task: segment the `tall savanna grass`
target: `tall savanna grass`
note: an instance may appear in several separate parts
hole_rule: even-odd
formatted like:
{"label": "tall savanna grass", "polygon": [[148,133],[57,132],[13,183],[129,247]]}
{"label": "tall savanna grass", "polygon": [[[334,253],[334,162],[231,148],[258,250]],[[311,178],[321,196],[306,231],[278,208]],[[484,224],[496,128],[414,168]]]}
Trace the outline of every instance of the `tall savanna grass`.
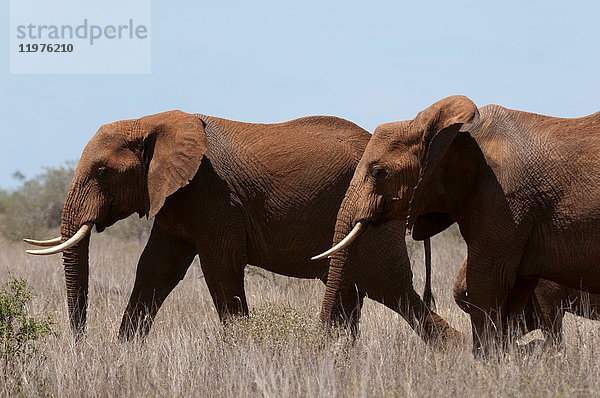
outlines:
{"label": "tall savanna grass", "polygon": [[[362,314],[359,338],[354,342],[342,332],[325,334],[317,319],[325,286],[319,281],[287,278],[250,266],[246,273],[246,289],[251,316],[233,321],[224,328],[219,321],[197,260],[163,306],[147,340],[122,343],[117,340],[116,333],[133,285],[137,261],[145,243],[151,223],[131,217],[118,223],[102,234],[93,234],[90,250],[90,286],[87,336],[75,344],[68,327],[61,256],[36,257],[25,255],[26,245],[18,240],[25,236],[41,238],[58,235],[61,207],[73,173],[72,163],[24,181],[17,190],[0,192],[0,286],[14,277],[26,279],[34,296],[28,307],[29,316],[39,320],[52,319],[52,331],[31,342],[31,351],[1,364],[0,396],[112,397],[165,396],[239,397],[244,396],[288,397],[351,396],[446,396],[469,397],[508,396],[600,396],[600,323],[567,315],[565,322],[565,347],[545,351],[539,348],[527,351],[511,350],[507,355],[488,361],[473,359],[470,345],[443,350],[426,346],[400,316],[380,304],[366,299]],[[433,239],[433,287],[439,313],[458,329],[470,335],[469,318],[452,302],[452,283],[467,250],[455,226]],[[422,245],[407,238],[417,291],[422,291],[424,278]]]}
{"label": "tall savanna grass", "polygon": [[[565,348],[546,351],[538,349],[528,353],[512,350],[502,358],[486,361],[474,359],[469,346],[442,350],[426,346],[398,315],[378,303],[366,299],[362,314],[359,338],[354,343],[344,335],[325,336],[317,319],[324,288],[320,281],[286,278],[253,267],[246,277],[246,288],[251,315],[233,322],[225,328],[220,324],[197,260],[163,306],[152,330],[145,342],[120,343],[115,336],[132,288],[137,260],[143,248],[143,240],[128,240],[104,233],[92,235],[88,328],[86,338],[74,344],[68,326],[63,275],[60,256],[42,257],[26,256],[24,244],[5,240],[0,241],[0,283],[8,278],[7,270],[29,281],[29,288],[36,294],[29,310],[33,314],[52,314],[54,332],[34,342],[36,349],[32,356],[23,359],[6,372],[0,390],[1,396],[64,396],[68,397],[189,396],[225,397],[256,396],[278,397],[299,396],[442,396],[477,397],[500,396],[600,396],[600,366],[599,323],[567,315]],[[470,335],[470,321],[453,302],[451,294],[452,282],[466,250],[453,229],[433,238],[434,288],[439,313],[458,329]],[[407,239],[413,262],[414,282],[418,290],[422,289],[424,276],[422,246]]]}

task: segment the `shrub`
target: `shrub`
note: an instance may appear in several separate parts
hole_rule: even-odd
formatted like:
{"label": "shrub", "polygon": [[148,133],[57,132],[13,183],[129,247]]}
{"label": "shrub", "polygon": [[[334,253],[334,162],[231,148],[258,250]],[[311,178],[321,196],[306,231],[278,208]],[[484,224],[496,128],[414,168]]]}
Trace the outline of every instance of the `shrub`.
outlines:
{"label": "shrub", "polygon": [[226,343],[233,346],[253,344],[265,346],[275,351],[280,351],[292,341],[296,344],[315,350],[322,346],[325,335],[321,325],[312,314],[300,312],[290,307],[284,306],[265,305],[251,311],[249,316],[235,316],[228,320],[227,326],[223,331],[223,338]]}
{"label": "shrub", "polygon": [[28,285],[26,279],[17,279],[9,274],[10,278],[0,291],[0,357],[5,366],[15,357],[28,356],[32,354],[35,350],[33,343],[37,339],[46,335],[51,332],[52,316],[48,314],[39,318],[33,317],[29,315],[28,305],[34,296],[28,289]]}

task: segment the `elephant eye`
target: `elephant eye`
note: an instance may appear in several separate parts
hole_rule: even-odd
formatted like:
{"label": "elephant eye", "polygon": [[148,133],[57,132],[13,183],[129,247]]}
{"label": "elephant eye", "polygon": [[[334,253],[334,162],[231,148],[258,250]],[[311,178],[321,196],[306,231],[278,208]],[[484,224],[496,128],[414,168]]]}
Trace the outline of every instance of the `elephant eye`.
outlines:
{"label": "elephant eye", "polygon": [[384,176],[385,176],[386,172],[384,169],[380,168],[376,168],[372,170],[371,175],[372,177],[376,178],[380,178]]}
{"label": "elephant eye", "polygon": [[97,175],[99,179],[105,179],[109,173],[108,167],[102,166],[100,167],[99,167],[97,171]]}

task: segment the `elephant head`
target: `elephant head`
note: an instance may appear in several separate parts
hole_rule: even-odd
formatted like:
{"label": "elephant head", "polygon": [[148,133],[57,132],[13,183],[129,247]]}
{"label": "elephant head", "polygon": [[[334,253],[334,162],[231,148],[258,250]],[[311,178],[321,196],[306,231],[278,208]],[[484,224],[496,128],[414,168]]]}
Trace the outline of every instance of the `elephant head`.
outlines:
{"label": "elephant head", "polygon": [[43,255],[62,252],[67,291],[67,298],[70,322],[73,333],[78,336],[85,330],[88,287],[88,251],[90,230],[95,224],[97,232],[102,232],[105,228],[134,213],[152,218],[160,211],[167,197],[188,183],[195,176],[207,147],[207,141],[203,123],[199,116],[176,111],[169,111],[132,120],[120,121],[102,126],[86,146],[78,164],[64,204],[61,221],[61,238],[44,241],[28,241],[41,246],[49,246],[62,242],[56,246],[45,249],[28,251],[28,253]]}
{"label": "elephant head", "polygon": [[384,124],[377,127],[356,169],[337,216],[333,248],[315,258],[331,257],[327,288],[321,318],[326,320],[331,309],[335,304],[340,291],[345,288],[349,278],[346,271],[347,249],[370,225],[376,225],[391,220],[407,220],[413,236],[417,240],[426,239],[445,229],[454,222],[448,214],[432,212],[422,213],[422,207],[427,202],[431,186],[434,182],[432,176],[457,134],[479,119],[478,110],[474,103],[464,96],[452,96],[439,101],[420,113],[412,120]]}

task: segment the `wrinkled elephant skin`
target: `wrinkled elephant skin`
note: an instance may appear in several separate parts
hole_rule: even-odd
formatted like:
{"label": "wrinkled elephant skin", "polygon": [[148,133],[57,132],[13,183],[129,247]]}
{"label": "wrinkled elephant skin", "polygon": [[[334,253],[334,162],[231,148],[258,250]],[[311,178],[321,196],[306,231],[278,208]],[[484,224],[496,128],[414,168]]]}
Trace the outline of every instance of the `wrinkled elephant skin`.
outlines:
{"label": "wrinkled elephant skin", "polygon": [[[94,224],[98,232],[135,212],[155,219],[151,235],[139,260],[134,287],[120,327],[120,338],[127,339],[147,333],[161,305],[185,274],[195,256],[199,255],[204,276],[219,316],[223,321],[231,314],[246,314],[248,310],[243,277],[246,264],[252,264],[283,275],[327,280],[328,260],[310,261],[310,255],[328,248],[332,240],[337,211],[358,162],[370,138],[370,134],[353,123],[334,117],[316,116],[275,124],[250,124],[174,111],[103,125],[86,146],[77,167],[63,210],[61,233],[64,241],[71,237],[86,223]],[[461,336],[439,317],[428,312],[412,286],[412,275],[404,241],[404,223],[397,222],[371,228],[351,251],[352,266],[356,271],[351,282],[341,294],[341,304],[330,312],[331,320],[346,321],[355,332],[364,295],[381,302],[405,316],[413,327],[425,330],[424,339],[441,333],[454,338]],[[63,253],[71,327],[77,336],[83,332],[86,321],[88,282],[88,236]],[[383,250],[374,250],[380,241],[395,241]],[[379,271],[366,274],[361,271],[374,267]]]}
{"label": "wrinkled elephant skin", "polygon": [[[338,242],[359,222],[366,225],[381,225],[390,220],[407,220],[414,236],[423,239],[441,231],[456,221],[467,244],[466,281],[469,299],[476,310],[471,311],[474,351],[484,355],[490,352],[491,345],[504,342],[511,315],[521,311],[541,278],[574,288],[600,293],[600,160],[600,113],[573,119],[564,119],[511,110],[495,105],[479,108],[465,96],[452,96],[439,101],[417,115],[413,120],[383,124],[377,128],[360,161],[338,213],[334,243]],[[327,313],[337,301],[335,297],[345,285],[346,265],[341,252],[341,261],[333,261],[323,311]]]}

